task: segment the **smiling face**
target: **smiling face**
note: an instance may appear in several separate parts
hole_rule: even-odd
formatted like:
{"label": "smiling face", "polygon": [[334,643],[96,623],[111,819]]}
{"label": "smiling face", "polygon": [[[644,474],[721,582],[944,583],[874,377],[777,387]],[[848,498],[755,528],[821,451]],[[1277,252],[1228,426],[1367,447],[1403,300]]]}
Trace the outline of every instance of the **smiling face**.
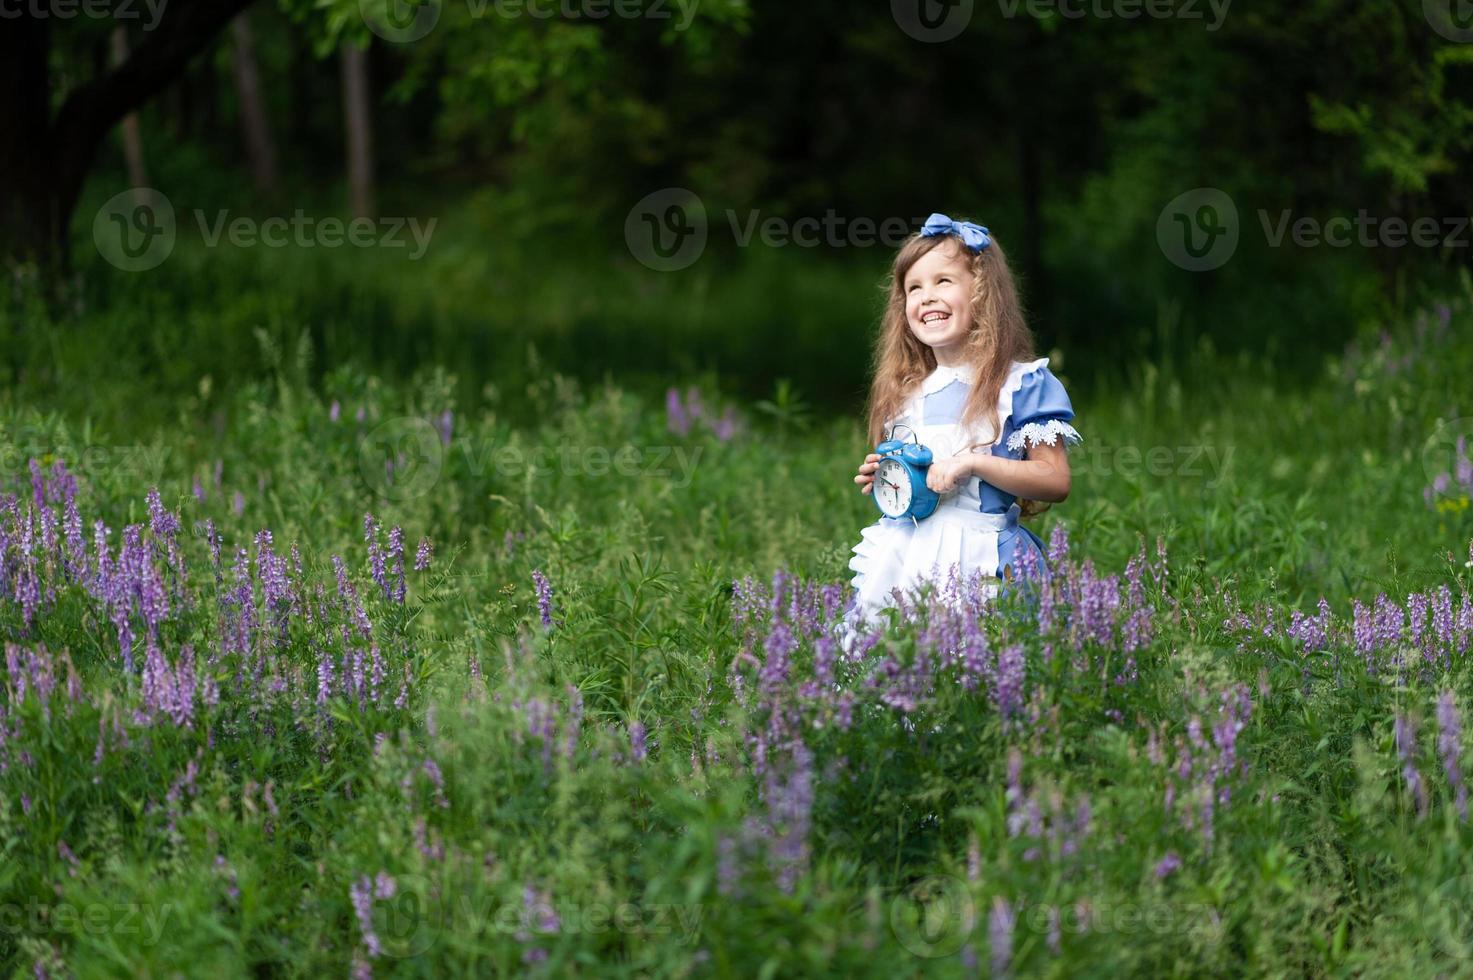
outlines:
{"label": "smiling face", "polygon": [[963,346],[973,326],[971,305],[972,277],[968,263],[955,242],[948,241],[929,251],[915,262],[906,274],[904,284],[907,323],[913,335],[932,349],[941,364],[959,363]]}

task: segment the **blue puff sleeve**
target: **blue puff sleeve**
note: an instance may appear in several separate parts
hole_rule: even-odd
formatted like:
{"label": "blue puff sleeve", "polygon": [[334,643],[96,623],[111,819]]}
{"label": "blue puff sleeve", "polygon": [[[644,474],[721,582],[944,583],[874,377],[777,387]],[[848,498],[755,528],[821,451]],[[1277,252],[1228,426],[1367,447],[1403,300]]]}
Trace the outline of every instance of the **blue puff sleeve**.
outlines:
{"label": "blue puff sleeve", "polygon": [[1061,439],[1066,447],[1082,442],[1082,437],[1070,423],[1075,416],[1070,399],[1062,384],[1045,365],[1023,377],[1019,390],[1013,396],[1011,420],[1008,427],[1013,430],[1005,442],[1009,450],[1023,452],[1029,447],[1043,444],[1054,445]]}

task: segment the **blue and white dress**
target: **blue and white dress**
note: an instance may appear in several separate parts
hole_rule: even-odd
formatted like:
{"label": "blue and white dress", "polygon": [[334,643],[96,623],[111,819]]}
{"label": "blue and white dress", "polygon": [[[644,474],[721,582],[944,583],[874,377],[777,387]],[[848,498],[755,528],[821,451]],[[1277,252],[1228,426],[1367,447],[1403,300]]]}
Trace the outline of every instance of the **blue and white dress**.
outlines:
{"label": "blue and white dress", "polygon": [[[1033,532],[1019,525],[1016,497],[973,477],[943,496],[935,514],[924,520],[881,518],[865,529],[848,565],[854,572],[855,618],[868,618],[895,601],[891,590],[909,591],[923,581],[944,583],[955,566],[965,584],[980,572],[988,595],[996,594],[1006,568],[1016,577],[1021,555],[1030,548],[1044,569],[1044,544]],[[974,378],[969,368],[936,367],[898,416],[887,423],[887,432],[894,425],[910,425],[920,443],[930,447],[937,459],[968,449],[1023,460],[1028,449],[1038,445],[1075,444],[1083,440],[1071,423],[1075,416],[1064,386],[1047,367],[1048,357],[1014,363],[998,397],[998,417],[1002,430],[994,433],[985,419],[966,431],[960,421]]]}

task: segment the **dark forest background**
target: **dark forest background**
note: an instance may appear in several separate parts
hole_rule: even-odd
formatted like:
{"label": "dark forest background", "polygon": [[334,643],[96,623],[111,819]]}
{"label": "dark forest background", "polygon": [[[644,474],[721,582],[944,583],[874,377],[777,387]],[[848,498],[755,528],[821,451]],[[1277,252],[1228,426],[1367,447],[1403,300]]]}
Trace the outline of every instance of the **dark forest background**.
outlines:
{"label": "dark forest background", "polygon": [[[220,383],[284,350],[311,345],[310,374],[347,362],[400,375],[430,363],[453,364],[466,391],[513,377],[538,357],[575,376],[661,385],[675,375],[702,375],[737,393],[768,395],[779,377],[816,402],[852,407],[861,396],[889,247],[738,245],[726,217],[919,219],[936,210],[988,224],[1019,272],[1041,352],[1055,351],[1084,385],[1139,357],[1205,365],[1235,354],[1292,377],[1353,337],[1408,312],[1467,265],[1469,232],[1433,247],[1270,243],[1281,218],[1436,218],[1445,234],[1472,210],[1467,179],[1473,50],[1453,13],[1420,1],[1201,4],[918,2],[719,0],[631,4],[641,17],[589,17],[597,3],[517,5],[456,1],[392,10],[381,0],[173,2],[154,17],[142,3],[95,5],[109,15],[60,17],[37,6],[0,26],[0,63],[17,98],[0,110],[0,236],[14,283],[7,321],[11,380],[86,380],[101,319],[117,361],[167,387],[190,389],[204,372]],[[203,243],[193,214],[367,216],[437,221],[422,260],[393,249],[241,248]],[[178,245],[166,263],[146,272],[119,271],[99,256],[92,229],[98,207],[134,184],[165,194],[178,215]],[[646,269],[625,241],[629,210],[651,193],[675,186],[695,192],[710,215],[710,244],[697,262],[673,273]],[[1220,268],[1192,272],[1171,261],[1156,232],[1167,203],[1200,186],[1220,189],[1236,204],[1239,247]],[[913,37],[916,15],[966,18],[959,37],[933,44]]]}

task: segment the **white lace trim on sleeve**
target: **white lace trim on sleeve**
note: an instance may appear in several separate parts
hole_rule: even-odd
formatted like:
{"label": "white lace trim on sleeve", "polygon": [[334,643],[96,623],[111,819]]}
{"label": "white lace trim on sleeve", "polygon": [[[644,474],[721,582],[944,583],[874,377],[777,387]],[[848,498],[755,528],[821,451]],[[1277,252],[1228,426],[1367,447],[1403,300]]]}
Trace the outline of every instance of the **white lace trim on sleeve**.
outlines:
{"label": "white lace trim on sleeve", "polygon": [[1007,446],[1010,450],[1021,451],[1028,447],[1045,444],[1053,446],[1061,436],[1065,447],[1083,442],[1081,435],[1068,423],[1061,420],[1053,419],[1046,422],[1026,424],[1014,432],[1008,439]]}

